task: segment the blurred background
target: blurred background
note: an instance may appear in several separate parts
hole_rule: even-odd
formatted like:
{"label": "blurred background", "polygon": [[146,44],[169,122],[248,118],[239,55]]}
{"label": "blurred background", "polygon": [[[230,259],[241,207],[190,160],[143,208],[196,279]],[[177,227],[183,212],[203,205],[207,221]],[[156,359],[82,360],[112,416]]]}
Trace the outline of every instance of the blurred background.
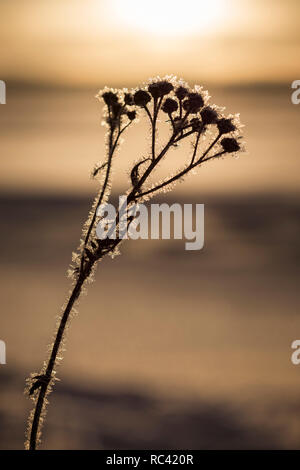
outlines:
{"label": "blurred background", "polygon": [[[23,395],[25,377],[41,367],[57,316],[70,286],[65,274],[97,186],[89,177],[93,165],[104,157],[104,131],[101,122],[101,106],[94,96],[102,86],[129,87],[138,85],[152,76],[172,74],[208,88],[213,102],[234,113],[240,112],[248,148],[238,159],[230,158],[208,164],[161,200],[205,204],[205,248],[198,252],[186,252],[183,241],[130,241],[122,245],[122,256],[102,262],[69,332],[64,361],[57,374],[62,379],[51,396],[42,449],[74,449],[195,449],[300,448],[300,368],[291,363],[291,342],[299,337],[300,182],[299,143],[300,106],[291,104],[291,83],[299,78],[300,8],[299,0],[190,0],[180,1],[109,0],[2,0],[0,4],[0,79],[7,83],[7,105],[0,105],[1,169],[1,298],[0,339],[7,343],[7,365],[0,365],[0,448],[23,448],[25,423],[31,404]],[[143,120],[127,134],[114,174],[114,197],[127,188],[130,163],[148,149],[147,126]],[[180,163],[187,149],[178,148],[167,171]]]}

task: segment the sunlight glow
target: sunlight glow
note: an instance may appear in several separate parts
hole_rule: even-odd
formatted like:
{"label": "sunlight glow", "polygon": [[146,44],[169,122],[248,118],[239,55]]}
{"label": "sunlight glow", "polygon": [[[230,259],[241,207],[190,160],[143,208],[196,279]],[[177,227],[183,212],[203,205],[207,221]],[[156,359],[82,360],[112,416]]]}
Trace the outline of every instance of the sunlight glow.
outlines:
{"label": "sunlight glow", "polygon": [[185,35],[198,33],[199,34],[208,33],[211,28],[213,32],[224,18],[225,10],[224,0],[153,0],[149,1],[145,0],[112,0],[111,4],[120,22],[127,25],[131,28],[158,35]]}

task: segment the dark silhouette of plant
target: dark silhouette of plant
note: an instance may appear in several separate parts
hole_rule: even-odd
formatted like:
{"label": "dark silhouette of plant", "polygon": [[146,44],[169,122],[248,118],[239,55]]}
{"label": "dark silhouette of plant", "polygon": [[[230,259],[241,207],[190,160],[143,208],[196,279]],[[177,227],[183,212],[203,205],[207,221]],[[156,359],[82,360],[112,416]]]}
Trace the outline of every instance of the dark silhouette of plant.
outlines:
{"label": "dark silhouette of plant", "polygon": [[[42,423],[46,413],[47,398],[56,380],[56,368],[62,358],[66,331],[76,303],[86,283],[92,279],[96,265],[106,255],[116,256],[121,240],[121,217],[118,211],[114,224],[117,234],[116,238],[97,239],[96,228],[100,218],[97,214],[98,206],[107,202],[111,189],[112,166],[119,146],[121,137],[132,124],[137,121],[138,114],[144,113],[149,120],[151,131],[151,147],[148,156],[137,160],[130,172],[130,186],[127,192],[127,209],[139,202],[143,202],[159,192],[171,190],[176,182],[180,181],[190,172],[208,161],[220,158],[228,154],[236,154],[241,150],[240,135],[241,126],[238,115],[223,116],[224,109],[208,104],[209,96],[201,87],[196,86],[192,89],[184,82],[172,76],[153,79],[142,87],[128,91],[127,89],[117,90],[105,88],[96,96],[100,101],[104,101],[104,123],[107,128],[107,153],[105,162],[95,166],[91,175],[100,180],[100,189],[84,226],[78,250],[73,255],[69,274],[73,282],[69,297],[58,320],[58,328],[47,360],[38,374],[32,374],[27,381],[27,392],[34,401],[34,407],[30,414],[28,423],[26,448],[35,450],[40,441]],[[168,151],[189,138],[192,143],[192,152],[184,166],[174,171],[163,181],[151,183],[150,179],[162,159],[166,158]],[[171,132],[161,149],[157,150],[157,126],[159,117],[168,122]],[[126,218],[127,229],[134,220],[134,215]]]}

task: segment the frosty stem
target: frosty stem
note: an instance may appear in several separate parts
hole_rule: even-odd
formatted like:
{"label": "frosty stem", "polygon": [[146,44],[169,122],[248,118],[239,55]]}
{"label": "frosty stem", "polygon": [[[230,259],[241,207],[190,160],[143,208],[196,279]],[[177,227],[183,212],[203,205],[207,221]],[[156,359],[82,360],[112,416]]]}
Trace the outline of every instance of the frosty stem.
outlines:
{"label": "frosty stem", "polygon": [[[108,162],[105,180],[99,196],[97,207],[96,207],[85,238],[79,274],[61,319],[44,376],[45,378],[39,389],[39,392],[35,407],[30,434],[30,450],[35,450],[37,446],[39,426],[47,392],[56,363],[57,356],[63,339],[66,326],[73,307],[81,292],[83,284],[89,276],[96,259],[88,262],[84,264],[84,250],[88,243],[96,218],[97,208],[103,198],[109,179],[113,154],[120,136],[120,131],[114,144],[112,142],[112,132],[110,138]],[[174,132],[166,145],[159,155],[154,159],[141,177],[136,185],[132,190],[128,197],[128,202],[134,201],[138,189],[140,189],[150,174],[172,145],[176,137],[176,132]],[[217,141],[217,138],[204,153],[200,159],[191,165],[185,170],[179,173],[169,180],[162,184],[157,186],[153,189],[140,194],[140,197],[155,191],[179,178],[189,171],[193,167],[202,162],[204,157]],[[111,251],[117,246],[118,240],[110,250]],[[199,135],[197,138],[197,144],[195,151],[198,146]]]}
{"label": "frosty stem", "polygon": [[[172,125],[172,131],[165,146],[156,155],[156,127],[158,115],[162,104],[162,97],[154,100],[152,114],[146,104],[142,105],[150,121],[151,127],[151,158],[144,159],[137,163],[132,171],[132,186],[128,192],[127,200],[124,209],[128,209],[129,205],[142,199],[146,196],[155,193],[179,179],[196,167],[207,161],[221,156],[227,152],[232,152],[240,148],[235,140],[235,145],[230,142],[225,146],[226,142],[223,142],[223,150],[212,155],[208,154],[218,142],[222,134],[230,132],[230,130],[220,131],[199,158],[197,154],[199,147],[199,141],[204,129],[204,124],[196,130],[192,122],[188,122],[190,111],[183,112],[181,99],[179,103],[180,109],[179,113],[180,127],[175,121],[169,112],[170,121]],[[62,346],[67,324],[74,305],[81,293],[83,285],[90,276],[93,266],[107,254],[112,253],[120,242],[122,238],[111,240],[97,240],[94,233],[98,207],[103,201],[109,188],[113,157],[121,135],[130,124],[132,120],[121,128],[121,117],[117,124],[112,115],[113,105],[110,105],[108,119],[109,126],[107,159],[104,165],[97,170],[107,168],[103,184],[93,206],[93,210],[84,229],[84,237],[81,245],[80,260],[77,265],[75,282],[60,320],[54,341],[47,364],[41,375],[33,377],[32,384],[28,394],[36,393],[36,400],[29,431],[29,450],[35,450],[39,441],[39,432],[43,413],[46,402],[46,398],[54,382],[54,372],[59,352]],[[191,162],[183,169],[165,181],[143,191],[143,186],[168,151],[180,141],[192,134],[196,136]],[[140,176],[139,168],[146,160],[151,162]],[[115,223],[115,228],[119,227],[120,221],[120,211],[117,212]],[[128,217],[127,228],[133,219]],[[119,110],[125,110],[125,104]],[[223,139],[229,141],[235,139]]]}
{"label": "frosty stem", "polygon": [[109,180],[111,169],[112,158],[122,132],[119,128],[115,142],[113,142],[113,131],[111,128],[109,136],[109,149],[105,179],[98,199],[97,204],[85,237],[82,252],[79,275],[62,316],[57,332],[45,373],[45,379],[40,388],[38,398],[36,402],[30,434],[30,450],[35,450],[37,446],[37,439],[41,416],[49,384],[55,367],[57,355],[61,345],[68,320],[75,302],[80,295],[82,287],[91,270],[93,263],[91,262],[86,266],[84,266],[84,250],[88,243],[96,218],[97,208],[102,202]]}
{"label": "frosty stem", "polygon": [[60,323],[52,349],[45,374],[46,380],[41,386],[39,390],[39,395],[36,404],[31,428],[30,441],[30,450],[35,450],[37,445],[37,439],[41,414],[43,410],[44,403],[48,386],[50,382],[55,365],[57,356],[63,337],[66,325],[71,311],[73,307],[74,303],[79,296],[81,291],[82,286],[85,280],[85,277],[79,277],[75,285],[61,319]]}

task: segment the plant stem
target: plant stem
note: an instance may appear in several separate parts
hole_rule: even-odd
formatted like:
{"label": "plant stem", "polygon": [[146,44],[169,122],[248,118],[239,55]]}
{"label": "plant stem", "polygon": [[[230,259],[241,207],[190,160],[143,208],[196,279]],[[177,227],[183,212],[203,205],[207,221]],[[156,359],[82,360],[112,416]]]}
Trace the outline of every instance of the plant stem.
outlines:
{"label": "plant stem", "polygon": [[203,160],[202,161],[203,155],[199,160],[195,162],[191,162],[186,168],[168,180],[160,184],[155,187],[140,193],[138,197],[141,198],[147,195],[159,190],[175,181],[183,176],[191,170],[201,163],[205,162],[214,158],[216,158],[224,154],[226,152],[222,151],[215,154],[211,156]]}
{"label": "plant stem", "polygon": [[33,418],[30,431],[29,450],[35,450],[37,446],[38,434],[40,423],[48,387],[51,381],[57,358],[58,353],[63,339],[66,326],[71,312],[75,302],[80,295],[82,287],[89,275],[92,267],[96,260],[89,261],[85,265],[84,258],[85,249],[89,241],[91,233],[95,223],[98,207],[101,203],[103,199],[109,180],[113,155],[116,149],[120,137],[125,130],[130,124],[129,122],[123,129],[119,129],[115,141],[113,138],[114,131],[111,127],[109,138],[109,149],[107,163],[107,168],[104,182],[90,223],[85,237],[82,252],[79,274],[75,285],[72,291],[65,309],[62,316],[56,335],[48,362],[45,374],[43,374],[45,379],[39,388],[38,397],[35,406]]}
{"label": "plant stem", "polygon": [[61,319],[59,327],[57,332],[48,363],[45,375],[47,377],[47,381],[41,385],[38,398],[36,404],[31,428],[30,439],[30,450],[35,450],[37,445],[37,438],[41,414],[42,413],[47,390],[55,365],[57,356],[63,337],[66,325],[71,311],[77,298],[79,297],[83,283],[88,275],[83,276],[79,277],[74,287]]}
{"label": "plant stem", "polygon": [[[111,128],[109,138],[109,153],[107,161],[107,166],[105,178],[99,197],[94,211],[93,216],[85,237],[84,244],[82,249],[82,253],[80,269],[80,273],[82,273],[83,269],[84,261],[84,250],[87,246],[92,229],[96,218],[98,206],[100,205],[103,199],[107,186],[109,179],[114,148],[113,143],[113,132]],[[120,132],[120,130],[118,136],[117,140],[119,138]]]}
{"label": "plant stem", "polygon": [[37,446],[37,439],[41,416],[43,409],[48,387],[51,380],[57,357],[63,338],[67,322],[75,302],[80,295],[82,287],[89,274],[94,262],[89,261],[87,265],[84,265],[84,250],[87,245],[96,219],[97,209],[99,205],[102,202],[109,179],[111,168],[112,158],[120,136],[123,130],[119,130],[117,137],[113,144],[113,131],[111,130],[109,138],[109,152],[107,164],[107,169],[104,183],[101,190],[93,216],[85,237],[80,267],[79,275],[63,314],[57,331],[55,339],[45,373],[46,380],[40,387],[37,401],[35,407],[33,419],[31,427],[30,438],[30,450],[35,450]]}

